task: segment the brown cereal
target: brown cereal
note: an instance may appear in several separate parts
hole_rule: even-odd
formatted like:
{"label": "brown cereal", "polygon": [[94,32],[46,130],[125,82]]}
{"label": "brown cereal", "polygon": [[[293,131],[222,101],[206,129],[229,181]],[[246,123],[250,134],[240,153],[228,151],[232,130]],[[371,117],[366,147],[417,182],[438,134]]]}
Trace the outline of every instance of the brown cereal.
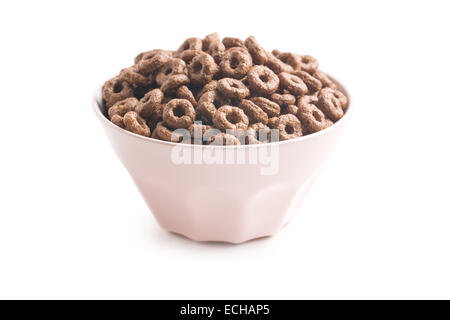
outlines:
{"label": "brown cereal", "polygon": [[225,47],[225,49],[228,49],[234,47],[240,47],[245,48],[245,42],[238,38],[228,37],[226,37],[222,39],[222,42]]}
{"label": "brown cereal", "polygon": [[207,124],[211,124],[213,120],[213,117],[217,109],[225,104],[226,102],[219,94],[216,90],[208,91],[203,94],[199,100],[197,110],[201,120]]}
{"label": "brown cereal", "polygon": [[204,93],[209,91],[213,91],[217,89],[217,80],[212,80],[207,84],[197,93],[196,98],[198,101]]}
{"label": "brown cereal", "polygon": [[276,103],[266,98],[262,97],[254,97],[250,99],[253,102],[261,108],[268,116],[269,117],[275,117],[280,115],[280,106]]}
{"label": "brown cereal", "polygon": [[165,81],[169,78],[174,75],[179,75],[181,74],[186,75],[188,74],[186,64],[184,61],[178,58],[171,58],[170,60],[166,62],[166,63],[160,71],[156,76],[156,83],[161,86],[162,86]]}
{"label": "brown cereal", "polygon": [[177,53],[182,53],[183,51],[190,50],[202,50],[203,45],[203,41],[202,40],[198,38],[193,37],[185,40],[182,45],[181,45],[177,51]]}
{"label": "brown cereal", "polygon": [[250,131],[257,141],[253,141],[253,143],[270,142],[271,135],[271,131],[269,127],[265,124],[259,122],[250,125],[248,131]]}
{"label": "brown cereal", "polygon": [[313,94],[321,90],[322,86],[322,82],[307,72],[305,71],[298,71],[294,73],[294,74],[300,78],[306,85],[308,88],[308,92],[309,94]]}
{"label": "brown cereal", "polygon": [[197,106],[197,102],[192,92],[186,85],[182,85],[177,89],[177,93],[176,94],[177,98],[184,99],[188,100],[193,106],[195,109]]}
{"label": "brown cereal", "polygon": [[183,74],[176,74],[171,76],[161,85],[160,89],[165,93],[172,93],[176,91],[179,86],[185,85],[189,83],[189,78],[187,75]]}
{"label": "brown cereal", "polygon": [[134,60],[135,64],[138,64],[142,59],[146,59],[151,58],[156,55],[163,54],[170,56],[172,56],[172,52],[167,50],[159,49],[156,49],[144,52],[143,52],[136,56]]}
{"label": "brown cereal", "polygon": [[118,77],[115,77],[105,82],[102,91],[103,98],[105,101],[105,106],[107,109],[117,102],[133,96],[133,89],[130,84],[124,81]]}
{"label": "brown cereal", "polygon": [[131,97],[124,100],[116,102],[112,107],[108,109],[108,114],[111,119],[114,115],[118,115],[123,117],[126,113],[130,111],[134,111],[138,108],[140,107],[140,103],[136,98],[132,97]]}
{"label": "brown cereal", "polygon": [[278,75],[280,82],[281,86],[296,96],[301,96],[307,93],[308,92],[308,88],[304,82],[300,78],[295,75],[284,72],[283,72]]}
{"label": "brown cereal", "polygon": [[302,67],[302,64],[301,57],[295,54],[288,52],[280,52],[277,50],[273,50],[272,53],[275,56],[280,60],[286,64],[291,66],[294,72],[295,71],[300,71]]}
{"label": "brown cereal", "polygon": [[199,50],[185,50],[187,51],[183,51],[179,56],[179,58],[183,60],[186,64],[188,66],[194,57],[203,53],[204,53],[203,51]]}
{"label": "brown cereal", "polygon": [[279,74],[283,72],[290,73],[294,71],[291,65],[285,63],[276,57],[270,52],[266,52],[268,58],[267,61],[265,65],[277,74]]}
{"label": "brown cereal", "polygon": [[296,100],[295,96],[291,94],[287,93],[281,94],[277,93],[273,93],[271,96],[271,100],[281,106],[283,106],[295,104]]}
{"label": "brown cereal", "polygon": [[324,88],[319,92],[318,99],[318,107],[323,111],[325,115],[333,121],[339,120],[344,114],[344,109],[347,102],[347,98],[339,91],[334,89],[328,88]]}
{"label": "brown cereal", "polygon": [[317,71],[318,67],[318,63],[317,59],[313,58],[312,56],[306,55],[302,55],[300,56],[301,62],[301,69],[311,74],[312,74]]}
{"label": "brown cereal", "polygon": [[272,118],[268,125],[273,129],[279,129],[279,140],[282,141],[297,138],[303,136],[301,123],[297,117],[291,114],[286,114],[279,117]]}
{"label": "brown cereal", "polygon": [[249,100],[243,99],[239,105],[239,108],[241,108],[247,116],[250,122],[253,123],[260,122],[264,124],[267,124],[268,120],[268,115],[257,105],[253,102]]}
{"label": "brown cereal", "polygon": [[162,122],[158,122],[158,123],[155,129],[155,134],[159,139],[167,141],[175,142],[177,143],[182,141],[183,140],[183,136],[182,134],[178,132],[174,132],[174,130],[169,127],[166,123]]}
{"label": "brown cereal", "polygon": [[134,65],[132,66],[124,69],[120,71],[119,77],[124,81],[135,86],[143,86],[150,85],[153,83],[154,79],[152,74],[143,74],[139,72],[137,67],[138,66]]}
{"label": "brown cereal", "polygon": [[317,70],[313,75],[315,78],[319,80],[324,88],[328,87],[333,89],[337,89],[337,87],[335,83],[328,77],[326,73],[322,72],[321,70]]}
{"label": "brown cereal", "polygon": [[296,105],[292,104],[290,105],[286,105],[281,107],[281,114],[291,114],[296,115],[298,110],[298,107]]}
{"label": "brown cereal", "polygon": [[246,49],[239,47],[234,47],[227,50],[226,51],[221,61],[220,65],[221,71],[224,76],[239,79],[243,78],[248,72],[252,66],[252,60],[251,56]]}
{"label": "brown cereal", "polygon": [[163,53],[159,53],[161,54],[149,55],[144,55],[139,61],[136,65],[137,65],[137,70],[141,73],[147,74],[152,73],[157,71],[161,68],[171,59],[171,55],[170,55]]}
{"label": "brown cereal", "polygon": [[267,67],[263,66],[255,66],[250,69],[248,76],[248,80],[249,86],[251,90],[258,94],[266,95],[270,95],[278,89],[279,83],[279,79],[275,73]]}
{"label": "brown cereal", "polygon": [[151,133],[150,129],[147,125],[144,119],[138,115],[139,114],[133,111],[129,111],[124,115],[123,120],[124,125],[126,130],[143,136],[149,137]]}
{"label": "brown cereal", "polygon": [[218,81],[217,85],[217,89],[221,95],[227,98],[234,99],[243,99],[249,95],[250,93],[249,89],[240,81],[236,79],[230,78],[223,78]]}
{"label": "brown cereal", "polygon": [[212,128],[211,126],[202,124],[201,122],[195,122],[189,126],[188,130],[192,140],[194,144],[202,144],[203,142],[203,138],[206,132]]}
{"label": "brown cereal", "polygon": [[159,89],[153,89],[144,95],[144,97],[139,101],[141,102],[135,110],[140,116],[145,117],[143,118],[149,117],[153,114],[159,112],[161,115],[161,104],[163,100],[164,96],[164,93]]}
{"label": "brown cereal", "polygon": [[123,116],[121,116],[117,114],[114,115],[110,118],[111,122],[120,127],[124,129],[125,127],[124,123],[123,122]]}
{"label": "brown cereal", "polygon": [[245,45],[247,48],[252,57],[254,63],[259,65],[263,65],[267,62],[268,58],[265,50],[258,44],[256,40],[253,36],[249,36],[245,41]]}
{"label": "brown cereal", "polygon": [[318,98],[314,95],[307,95],[300,98],[298,105],[298,111],[297,116],[301,122],[303,127],[307,133],[313,133],[324,129],[330,125],[324,114],[317,106],[318,102]]}
{"label": "brown cereal", "polygon": [[225,46],[221,43],[220,38],[217,33],[213,33],[211,34],[206,36],[204,40],[203,41],[203,50],[212,56],[216,62],[216,63],[220,63],[225,51]]}
{"label": "brown cereal", "polygon": [[173,99],[163,107],[163,112],[162,117],[165,123],[169,126],[173,128],[188,128],[192,124],[195,119],[196,114],[194,109],[192,105],[188,100],[184,99]]}
{"label": "brown cereal", "polygon": [[248,126],[249,122],[248,118],[245,114],[243,110],[237,107],[229,106],[230,105],[225,105],[221,107],[214,113],[213,120],[215,127],[223,131],[227,130],[246,130]]}
{"label": "brown cereal", "polygon": [[222,146],[229,145],[239,145],[241,144],[238,138],[237,138],[233,135],[225,133],[220,133],[218,134],[210,137],[207,142],[208,145],[224,145]]}
{"label": "brown cereal", "polygon": [[191,61],[188,66],[188,70],[191,83],[196,86],[201,86],[212,81],[213,78],[218,69],[218,68],[214,60],[209,54],[205,53],[201,53],[193,57]]}

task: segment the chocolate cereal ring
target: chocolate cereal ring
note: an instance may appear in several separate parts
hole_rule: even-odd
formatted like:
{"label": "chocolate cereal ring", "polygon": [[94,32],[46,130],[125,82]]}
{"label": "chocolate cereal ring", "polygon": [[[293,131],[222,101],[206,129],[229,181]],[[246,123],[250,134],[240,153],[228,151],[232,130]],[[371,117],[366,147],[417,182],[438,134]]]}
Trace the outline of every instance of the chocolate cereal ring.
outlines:
{"label": "chocolate cereal ring", "polygon": [[143,74],[138,71],[138,67],[135,65],[132,66],[121,70],[119,77],[124,81],[137,87],[139,86],[143,86],[150,85],[153,83],[154,79],[152,75],[153,74]]}
{"label": "chocolate cereal ring", "polygon": [[253,102],[257,105],[267,114],[269,118],[279,116],[280,114],[280,106],[276,103],[266,98],[262,97],[254,97],[250,99]]}
{"label": "chocolate cereal ring", "polygon": [[187,75],[183,74],[175,74],[166,79],[164,83],[161,85],[160,89],[165,93],[170,93],[168,94],[175,92],[180,86],[185,85],[189,83],[189,78]]}
{"label": "chocolate cereal ring", "polygon": [[273,55],[286,64],[291,66],[294,72],[295,71],[300,71],[302,68],[302,64],[301,57],[295,54],[288,52],[280,52],[277,50],[273,50],[272,53]]}
{"label": "chocolate cereal ring", "polygon": [[161,54],[149,55],[145,55],[141,58],[137,64],[137,70],[141,73],[146,74],[153,73],[157,71],[161,68],[171,59],[171,55],[164,53],[159,53]]}
{"label": "chocolate cereal ring", "polygon": [[257,143],[263,143],[270,142],[271,131],[269,127],[265,124],[259,122],[250,125],[248,130],[251,134],[256,140],[257,141],[252,141],[250,142]]}
{"label": "chocolate cereal ring", "polygon": [[298,111],[297,116],[301,122],[303,127],[307,133],[313,133],[322,130],[326,128],[330,125],[324,114],[317,106],[318,102],[318,98],[314,95],[307,95],[300,98],[298,105]]}
{"label": "chocolate cereal ring", "polygon": [[123,120],[124,125],[126,130],[143,136],[149,137],[151,133],[150,129],[147,125],[144,119],[138,115],[139,114],[133,111],[129,111],[124,115]]}
{"label": "chocolate cereal ring", "polygon": [[269,95],[273,93],[278,89],[279,83],[279,79],[275,73],[270,69],[264,66],[255,66],[250,69],[248,76],[248,83],[251,90],[255,93],[265,95]]}
{"label": "chocolate cereal ring", "polygon": [[174,142],[178,143],[182,141],[183,139],[183,135],[178,132],[176,132],[172,129],[165,123],[162,121],[158,123],[154,131],[155,135],[156,136],[160,139],[162,140]]}
{"label": "chocolate cereal ring", "polygon": [[115,77],[105,82],[102,91],[103,98],[105,101],[105,108],[109,108],[117,102],[133,96],[133,89],[130,84],[124,81],[118,77]]}
{"label": "chocolate cereal ring", "polygon": [[194,109],[192,105],[188,100],[184,99],[173,99],[163,107],[163,112],[162,117],[165,123],[169,126],[173,128],[188,128],[192,124],[195,119],[196,114]]}
{"label": "chocolate cereal ring", "polygon": [[110,118],[111,122],[120,127],[124,129],[125,127],[124,123],[123,122],[123,116],[117,115],[119,114],[115,114]]}
{"label": "chocolate cereal ring", "polygon": [[123,117],[126,113],[130,111],[134,111],[138,108],[140,107],[140,103],[136,98],[132,97],[131,97],[124,100],[116,102],[113,106],[108,109],[108,114],[110,118],[111,119],[114,115],[118,115]]}
{"label": "chocolate cereal ring", "polygon": [[156,83],[161,86],[162,86],[165,81],[172,76],[182,74],[187,75],[188,73],[186,65],[186,63],[182,60],[178,58],[171,58],[171,59],[167,61],[167,62],[156,76]]}
{"label": "chocolate cereal ring", "polygon": [[302,70],[312,74],[317,71],[318,67],[318,61],[314,57],[307,55],[300,55],[301,67]]}
{"label": "chocolate cereal ring", "polygon": [[295,96],[291,94],[286,93],[282,94],[277,93],[273,93],[271,96],[271,100],[281,106],[283,106],[295,104],[296,100]]}
{"label": "chocolate cereal ring", "polygon": [[217,89],[221,95],[227,98],[234,99],[243,99],[249,95],[250,93],[249,89],[240,81],[236,79],[232,78],[223,78],[218,81],[217,85]]}
{"label": "chocolate cereal ring", "polygon": [[313,94],[321,90],[322,86],[322,82],[307,72],[305,71],[298,71],[294,73],[294,74],[300,78],[306,85],[308,89],[309,94]]}
{"label": "chocolate cereal ring", "polygon": [[151,58],[156,55],[160,54],[164,54],[170,56],[172,56],[172,52],[167,50],[159,49],[154,49],[149,51],[143,52],[136,56],[134,60],[135,64],[138,64],[142,59],[146,59]]}
{"label": "chocolate cereal ring", "polygon": [[193,57],[191,61],[188,66],[188,70],[191,83],[195,86],[201,86],[206,84],[210,82],[213,78],[218,69],[218,68],[214,60],[209,54],[205,53],[201,53]]}
{"label": "chocolate cereal ring", "polygon": [[301,123],[297,117],[291,114],[286,114],[279,117],[273,118],[269,121],[269,125],[273,129],[279,129],[279,140],[282,141],[297,138],[303,136]]}
{"label": "chocolate cereal ring", "polygon": [[211,126],[202,124],[201,122],[194,122],[194,123],[190,125],[188,129],[193,143],[196,144],[202,144],[206,132],[212,128]]}
{"label": "chocolate cereal ring", "polygon": [[225,49],[228,49],[234,47],[240,47],[245,48],[245,42],[238,38],[228,37],[226,37],[222,39],[222,42],[225,47]]}
{"label": "chocolate cereal ring", "polygon": [[185,99],[189,101],[193,106],[195,109],[197,106],[197,102],[192,92],[187,86],[183,85],[177,89],[176,95],[178,99]]}
{"label": "chocolate cereal ring", "polygon": [[203,45],[203,41],[202,40],[198,38],[193,37],[185,40],[182,45],[181,45],[177,51],[178,54],[184,52],[182,51],[191,50],[202,50]]}
{"label": "chocolate cereal ring", "polygon": [[221,43],[219,35],[217,33],[213,33],[211,34],[206,36],[204,40],[203,41],[203,50],[212,56],[216,62],[216,63],[220,63],[225,51],[225,46]]}
{"label": "chocolate cereal ring", "polygon": [[232,77],[230,78],[240,79],[244,77],[248,72],[252,66],[252,60],[251,56],[246,49],[239,47],[234,47],[227,50],[226,51],[221,61],[220,66],[222,74],[226,77]]}
{"label": "chocolate cereal ring", "polygon": [[254,63],[259,65],[263,65],[267,62],[268,58],[265,50],[258,44],[256,40],[253,36],[249,36],[245,41],[245,45],[247,48],[251,56]]}
{"label": "chocolate cereal ring", "polygon": [[140,104],[136,107],[135,111],[141,116],[145,118],[150,117],[152,114],[157,113],[161,114],[161,104],[163,100],[164,96],[164,93],[159,89],[153,89],[145,94],[143,98],[140,100]]}
{"label": "chocolate cereal ring", "polygon": [[292,67],[288,64],[285,63],[279,59],[270,52],[266,52],[268,58],[267,61],[265,65],[277,74],[279,74],[283,72],[290,73],[294,71]]}
{"label": "chocolate cereal ring", "polygon": [[290,74],[285,72],[283,72],[278,75],[280,82],[281,86],[286,89],[294,95],[297,96],[301,96],[307,93],[308,92],[308,88],[304,82],[300,78],[295,75]]}
{"label": "chocolate cereal ring", "polygon": [[347,99],[344,94],[337,90],[329,88],[324,88],[319,92],[318,99],[318,107],[323,111],[325,115],[333,121],[339,120],[344,114],[344,110],[347,103]]}
{"label": "chocolate cereal ring", "polygon": [[248,118],[245,114],[243,110],[237,107],[230,106],[228,105],[224,105],[217,110],[214,114],[213,118],[213,122],[216,127],[217,128],[223,131],[228,130],[246,130],[248,126],[249,122]]}
{"label": "chocolate cereal ring", "polygon": [[328,87],[333,89],[337,89],[337,87],[335,83],[329,78],[327,74],[320,70],[318,70],[313,74],[314,78],[318,79],[322,84],[322,87],[326,88]]}
{"label": "chocolate cereal ring", "polygon": [[196,95],[196,99],[199,100],[203,94],[207,92],[216,90],[217,88],[217,80],[212,80],[201,89]]}
{"label": "chocolate cereal ring", "polygon": [[199,50],[185,50],[187,51],[183,51],[179,56],[179,58],[183,60],[186,64],[188,66],[194,57],[203,53],[204,53],[203,51]]}
{"label": "chocolate cereal ring", "polygon": [[268,115],[257,105],[251,101],[249,100],[243,99],[239,105],[239,108],[241,108],[247,116],[250,122],[253,123],[260,122],[264,124],[267,124],[268,120]]}
{"label": "chocolate cereal ring", "polygon": [[296,115],[298,110],[298,107],[296,105],[292,104],[288,105],[281,106],[281,114],[291,114]]}

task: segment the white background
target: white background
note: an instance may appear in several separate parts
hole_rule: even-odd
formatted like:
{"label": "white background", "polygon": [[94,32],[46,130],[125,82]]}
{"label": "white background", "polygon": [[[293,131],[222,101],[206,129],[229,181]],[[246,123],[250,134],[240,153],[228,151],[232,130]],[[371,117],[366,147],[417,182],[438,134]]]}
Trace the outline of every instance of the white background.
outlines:
{"label": "white background", "polygon": [[[92,1],[86,2],[12,1],[0,3],[1,56],[0,63],[1,120],[0,129],[0,298],[363,298],[450,298],[450,256],[449,153],[450,93],[449,9],[444,1],[389,1],[385,2],[343,1],[241,1]],[[351,92],[354,112],[348,127],[328,164],[293,221],[277,236],[240,245],[201,244],[167,233],[160,228],[145,205],[124,168],[114,154],[91,108],[91,95],[100,84],[131,63],[136,53],[158,47],[175,50],[186,37],[203,37],[215,30],[222,36],[246,37],[252,33],[266,48],[314,55],[320,60],[322,69],[337,77]]]}

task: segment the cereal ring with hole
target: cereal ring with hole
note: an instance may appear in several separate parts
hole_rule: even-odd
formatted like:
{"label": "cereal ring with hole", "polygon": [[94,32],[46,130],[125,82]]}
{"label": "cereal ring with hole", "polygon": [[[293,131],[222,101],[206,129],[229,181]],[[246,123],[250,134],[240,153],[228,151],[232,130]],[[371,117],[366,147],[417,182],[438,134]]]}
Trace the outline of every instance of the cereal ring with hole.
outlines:
{"label": "cereal ring with hole", "polygon": [[150,116],[155,113],[161,113],[161,104],[163,100],[164,96],[164,93],[159,89],[153,89],[145,94],[143,98],[140,100],[140,104],[139,105],[135,110],[139,115],[145,118]]}
{"label": "cereal ring with hole", "polygon": [[155,49],[149,51],[143,52],[136,56],[134,60],[135,64],[138,64],[142,59],[146,59],[151,58],[156,55],[160,54],[164,54],[170,56],[172,56],[173,55],[171,51],[160,49]]}
{"label": "cereal ring with hole", "polygon": [[245,41],[245,45],[247,48],[249,52],[252,57],[253,62],[258,65],[263,65],[267,62],[268,58],[265,50],[258,44],[256,40],[253,36],[249,36]]}
{"label": "cereal ring with hole", "polygon": [[258,142],[256,143],[263,143],[270,142],[270,138],[271,132],[270,128],[265,124],[264,124],[260,122],[253,124],[249,126],[249,131],[251,131]]}
{"label": "cereal ring with hole", "polygon": [[327,88],[337,89],[337,87],[335,83],[329,78],[327,74],[320,70],[318,70],[312,75],[321,82],[322,86],[322,87]]}
{"label": "cereal ring with hole", "polygon": [[211,91],[215,91],[217,88],[217,84],[218,84],[217,80],[212,80],[201,89],[196,95],[196,99],[199,100],[204,93]]}
{"label": "cereal ring with hole", "polygon": [[297,138],[303,136],[301,123],[297,117],[291,114],[286,114],[279,117],[270,119],[273,120],[269,122],[273,129],[279,129],[279,140],[282,141]]}
{"label": "cereal ring with hole", "polygon": [[295,71],[300,71],[302,67],[301,57],[297,55],[289,52],[280,52],[277,50],[273,50],[272,53],[273,55],[286,64],[291,66],[294,72]]}
{"label": "cereal ring with hole", "polygon": [[224,55],[221,61],[220,66],[222,74],[226,77],[232,77],[230,78],[240,79],[244,77],[248,72],[252,66],[252,60],[251,56],[246,49],[239,47],[234,47],[227,50]]}
{"label": "cereal ring with hole", "polygon": [[324,88],[319,92],[318,99],[318,107],[323,111],[325,115],[333,121],[337,121],[344,115],[344,111],[345,107],[344,107],[348,101],[344,94],[337,90],[329,88]]}
{"label": "cereal ring with hole", "polygon": [[238,38],[228,37],[226,37],[222,39],[222,42],[225,47],[225,49],[228,49],[234,47],[240,47],[245,48],[245,42]]}
{"label": "cereal ring with hole", "polygon": [[281,86],[296,96],[301,96],[307,93],[308,92],[308,88],[304,82],[298,77],[294,75],[284,72],[283,72],[278,75],[280,82]]}
{"label": "cereal ring with hole", "polygon": [[292,104],[290,105],[285,105],[281,107],[281,114],[291,114],[295,115],[297,114],[298,108],[296,105]]}
{"label": "cereal ring with hole", "polygon": [[203,41],[203,51],[204,51],[211,55],[218,64],[219,64],[224,54],[225,50],[225,46],[221,43],[219,35],[217,33],[213,33],[211,34],[206,36],[204,40]]}
{"label": "cereal ring with hole", "polygon": [[134,111],[138,108],[140,108],[140,103],[136,98],[132,97],[131,97],[124,100],[116,102],[108,111],[108,114],[111,120],[114,115],[118,115],[123,117],[126,113],[130,111]]}
{"label": "cereal ring with hole", "polygon": [[262,97],[254,97],[250,99],[253,102],[257,105],[267,114],[269,118],[279,116],[280,114],[280,106],[276,103],[266,98]]}
{"label": "cereal ring with hole", "polygon": [[144,119],[138,115],[139,114],[133,111],[129,111],[124,115],[123,120],[124,125],[126,130],[134,133],[140,135],[144,136],[149,137],[151,133],[150,129],[147,125]]}
{"label": "cereal ring with hole", "polygon": [[202,40],[198,38],[193,37],[185,40],[182,45],[181,45],[177,51],[178,54],[182,53],[183,51],[190,50],[202,50],[203,45],[203,41]]}
{"label": "cereal ring with hole", "polygon": [[300,55],[301,66],[301,70],[305,71],[311,74],[315,73],[317,71],[318,67],[318,61],[314,57],[307,55]]}
{"label": "cereal ring with hole", "polygon": [[322,82],[307,72],[305,71],[298,71],[293,74],[297,76],[306,84],[308,88],[308,92],[309,94],[313,94],[316,92],[320,91],[322,87]]}
{"label": "cereal ring with hole", "polygon": [[266,52],[268,58],[266,63],[265,65],[277,74],[279,74],[283,72],[290,73],[294,71],[292,67],[292,66],[289,65],[285,63],[276,57],[270,52]]}
{"label": "cereal ring with hole", "polygon": [[195,119],[196,114],[194,109],[192,105],[188,100],[184,99],[173,99],[163,107],[163,112],[162,117],[164,122],[169,126],[173,128],[188,128],[192,124]]}
{"label": "cereal ring with hole", "polygon": [[248,82],[250,89],[254,92],[258,94],[265,95],[269,95],[273,93],[278,89],[279,83],[279,79],[277,75],[270,69],[264,66],[255,66],[250,69],[248,76]]}
{"label": "cereal ring with hole", "polygon": [[225,104],[225,100],[220,96],[216,90],[212,90],[214,91],[209,91],[204,93],[199,100],[197,110],[199,117],[205,124],[211,124],[213,120],[213,117],[217,110],[218,109]]}
{"label": "cereal ring with hole", "polygon": [[239,105],[239,108],[241,108],[247,116],[250,122],[253,123],[260,122],[264,124],[267,124],[268,120],[268,115],[257,105],[251,101],[249,100],[243,99]]}
{"label": "cereal ring with hole", "polygon": [[222,146],[231,145],[239,145],[241,144],[238,138],[237,138],[233,135],[225,133],[220,133],[218,134],[210,137],[207,142],[207,145],[224,145]]}
{"label": "cereal ring with hole", "polygon": [[121,70],[119,76],[122,80],[131,84],[135,86],[134,87],[151,85],[153,83],[154,79],[152,74],[143,74],[139,72],[137,67],[138,66],[134,65],[132,66]]}
{"label": "cereal ring with hole", "polygon": [[330,125],[327,120],[323,112],[317,107],[318,102],[318,98],[313,95],[307,95],[300,98],[298,105],[298,111],[297,116],[301,122],[303,127],[307,133],[312,133],[320,131],[324,129]]}
{"label": "cereal ring with hole", "polygon": [[165,54],[166,53],[162,53],[160,54],[150,55],[146,56],[144,55],[137,64],[137,69],[139,73],[146,74],[152,73],[156,72],[161,68],[171,59],[171,55]]}
{"label": "cereal ring with hole", "polygon": [[200,54],[195,56],[192,60],[188,66],[188,70],[191,83],[195,86],[202,86],[210,82],[213,78],[215,74],[218,70],[218,66],[216,64],[214,60],[209,54],[205,53]]}
{"label": "cereal ring with hole", "polygon": [[195,109],[197,106],[197,102],[192,92],[187,86],[183,85],[178,88],[176,94],[177,98],[181,99],[185,99],[189,101],[193,106]]}
{"label": "cereal ring with hole", "polygon": [[162,121],[156,125],[155,131],[156,131],[155,135],[161,140],[162,140],[179,143],[183,140],[183,135],[178,132],[176,132],[165,123]]}
{"label": "cereal ring with hole", "polygon": [[216,127],[217,128],[223,131],[230,130],[246,130],[248,126],[249,122],[248,118],[245,114],[243,110],[237,107],[230,106],[228,105],[224,105],[217,110],[214,114],[213,118],[213,122]]}
{"label": "cereal ring with hole", "polygon": [[161,86],[162,86],[165,81],[169,78],[174,75],[182,74],[186,75],[188,74],[186,64],[184,61],[178,58],[171,58],[163,67],[160,71],[156,76],[156,83]]}
{"label": "cereal ring with hole", "polygon": [[117,102],[133,96],[134,92],[132,86],[118,77],[115,77],[105,82],[102,91],[103,98],[105,101],[105,107],[108,109]]}
{"label": "cereal ring with hole", "polygon": [[185,50],[187,51],[183,51],[179,56],[180,60],[181,59],[188,65],[191,63],[192,59],[198,55],[203,54],[204,52],[200,50]]}
{"label": "cereal ring with hole", "polygon": [[232,78],[224,78],[219,80],[218,79],[217,89],[222,96],[227,98],[234,99],[239,99],[237,100],[243,99],[249,95],[250,93],[249,89],[240,81],[236,79]]}
{"label": "cereal ring with hole", "polygon": [[271,96],[271,100],[280,106],[283,106],[295,104],[296,100],[295,96],[291,94],[287,93],[281,94],[277,93],[273,93]]}
{"label": "cereal ring with hole", "polygon": [[166,81],[161,85],[160,89],[165,93],[175,93],[179,86],[185,85],[189,83],[189,78],[187,75],[183,74],[175,74],[166,79]]}
{"label": "cereal ring with hole", "polygon": [[203,144],[203,139],[206,132],[212,128],[211,126],[202,124],[201,122],[194,122],[194,123],[190,125],[188,129],[193,143],[196,144]]}

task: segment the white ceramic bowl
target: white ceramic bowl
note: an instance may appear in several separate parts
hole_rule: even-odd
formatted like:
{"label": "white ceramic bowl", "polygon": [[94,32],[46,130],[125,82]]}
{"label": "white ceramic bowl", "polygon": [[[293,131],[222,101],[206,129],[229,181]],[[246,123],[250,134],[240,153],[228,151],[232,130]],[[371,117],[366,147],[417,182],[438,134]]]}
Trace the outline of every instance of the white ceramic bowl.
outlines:
{"label": "white ceramic bowl", "polygon": [[[262,145],[228,146],[210,146],[178,144],[140,136],[119,128],[107,119],[99,89],[93,99],[94,110],[104,129],[116,154],[129,172],[144,199],[160,225],[168,231],[183,235],[196,241],[220,241],[234,243],[241,243],[251,239],[274,235],[287,224],[300,207],[306,194],[315,180],[347,122],[352,107],[350,105],[343,118],[329,128],[313,134],[291,140]],[[199,164],[178,164],[173,161],[173,155],[187,154],[191,151],[191,157],[205,157],[220,154],[228,149],[247,158],[244,164],[208,164],[203,161]],[[259,153],[263,154],[267,152],[271,157],[261,157],[265,162],[249,163],[248,157]],[[348,96],[344,88],[339,88]]]}

